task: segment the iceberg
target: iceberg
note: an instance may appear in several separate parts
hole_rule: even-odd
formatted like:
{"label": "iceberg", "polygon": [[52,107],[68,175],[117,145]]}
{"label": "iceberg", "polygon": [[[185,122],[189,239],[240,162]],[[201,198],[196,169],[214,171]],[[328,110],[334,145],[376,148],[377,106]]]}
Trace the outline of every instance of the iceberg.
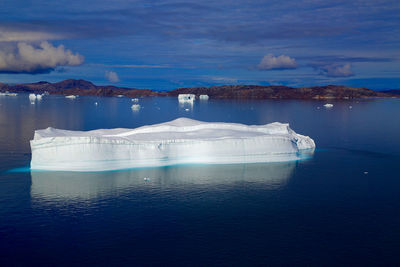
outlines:
{"label": "iceberg", "polygon": [[19,94],[15,93],[11,93],[8,91],[4,92],[5,93],[1,92],[0,91],[0,96],[16,96]]}
{"label": "iceberg", "polygon": [[78,96],[72,95],[68,95],[64,97],[70,99],[74,99]]}
{"label": "iceberg", "polygon": [[333,104],[328,103],[323,106],[326,108],[332,108],[333,106]]}
{"label": "iceberg", "polygon": [[131,107],[132,110],[135,111],[139,111],[141,107],[139,104],[133,104]]}
{"label": "iceberg", "polygon": [[193,102],[195,99],[195,95],[193,94],[179,94],[178,97],[178,101],[181,102]]}
{"label": "iceberg", "polygon": [[28,96],[30,101],[32,102],[36,100],[37,97],[36,94],[30,93],[32,94],[28,94],[30,95]]}
{"label": "iceberg", "polygon": [[276,122],[263,125],[247,125],[234,123],[212,122],[203,122],[185,118],[179,118],[173,121],[131,129],[102,129],[90,131],[73,131],[50,128],[35,131],[34,139],[30,141],[32,153],[31,170],[86,171],[102,171],[143,167],[164,166],[180,164],[223,164],[269,162],[276,162],[298,160],[314,150],[315,144],[311,138],[296,133],[286,124]]}
{"label": "iceberg", "polygon": [[199,98],[201,100],[208,100],[209,98],[209,96],[207,95],[200,95]]}

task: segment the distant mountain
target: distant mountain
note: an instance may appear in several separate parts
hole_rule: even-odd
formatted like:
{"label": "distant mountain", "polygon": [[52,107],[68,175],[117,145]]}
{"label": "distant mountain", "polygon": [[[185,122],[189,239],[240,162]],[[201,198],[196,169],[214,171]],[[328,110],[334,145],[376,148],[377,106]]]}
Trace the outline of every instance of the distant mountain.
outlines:
{"label": "distant mountain", "polygon": [[286,86],[271,86],[249,85],[229,85],[205,87],[189,87],[176,89],[168,92],[159,92],[148,89],[140,89],[111,86],[97,86],[88,81],[82,80],[69,79],[60,82],[52,83],[41,81],[36,83],[18,84],[13,85],[0,83],[0,92],[8,91],[13,92],[40,93],[47,92],[51,94],[74,95],[111,96],[123,95],[129,97],[154,96],[176,96],[179,94],[193,94],[197,95],[205,94],[215,99],[342,99],[365,98],[390,97],[400,97],[400,90],[392,90],[381,92],[376,91],[366,88],[352,87],[333,85],[295,88]]}
{"label": "distant mountain", "polygon": [[36,83],[20,84],[10,85],[8,84],[0,83],[0,92],[8,91],[11,92],[42,93],[47,92],[50,94],[75,95],[82,95],[105,96],[113,96],[122,95],[130,97],[151,96],[163,95],[148,89],[143,89],[127,88],[111,86],[97,86],[90,82],[81,79],[77,80],[72,79],[68,79],[60,82],[52,83],[41,81]]}
{"label": "distant mountain", "polygon": [[198,87],[180,88],[169,92],[169,95],[175,96],[179,94],[189,93],[198,95],[202,94],[206,94],[213,98],[232,98],[255,99],[345,99],[362,98],[385,97],[393,97],[393,94],[380,92],[365,88],[352,87],[332,85],[324,86],[306,87],[296,88],[284,86],[268,86],[246,85],[226,85],[224,86]]}
{"label": "distant mountain", "polygon": [[392,94],[399,95],[400,95],[400,89],[390,89],[392,90],[387,90],[381,92]]}

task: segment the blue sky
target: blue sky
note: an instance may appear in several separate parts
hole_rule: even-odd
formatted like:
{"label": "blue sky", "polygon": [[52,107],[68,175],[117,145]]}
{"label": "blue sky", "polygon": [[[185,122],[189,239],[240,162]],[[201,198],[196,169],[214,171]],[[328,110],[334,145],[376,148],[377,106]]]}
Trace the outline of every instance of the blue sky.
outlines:
{"label": "blue sky", "polygon": [[54,82],[69,78],[90,80],[98,85],[112,84],[118,86],[164,90],[187,86],[204,86],[228,84],[247,84],[305,86],[336,84],[367,87],[375,89],[400,88],[400,1],[382,1],[378,0],[364,1],[320,1],[308,0],[286,1],[261,1],[257,0],[243,1],[143,1],[115,0],[111,1],[93,0],[86,1],[2,0],[0,4],[0,82],[11,83],[35,82],[44,80]]}

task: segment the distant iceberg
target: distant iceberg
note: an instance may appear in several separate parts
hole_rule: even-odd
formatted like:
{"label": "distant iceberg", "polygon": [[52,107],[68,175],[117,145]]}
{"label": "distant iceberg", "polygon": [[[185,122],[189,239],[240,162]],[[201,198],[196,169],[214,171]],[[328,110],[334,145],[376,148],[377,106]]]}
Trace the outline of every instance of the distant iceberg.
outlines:
{"label": "distant iceberg", "polygon": [[192,102],[194,101],[196,96],[193,94],[179,94],[178,97],[178,101],[181,102]]}
{"label": "distant iceberg", "polygon": [[100,171],[130,168],[198,163],[209,164],[221,164],[288,161],[300,159],[303,153],[308,151],[312,152],[315,147],[314,141],[309,137],[295,133],[288,125],[276,122],[271,124],[250,126],[241,124],[214,122],[203,122],[184,118],[180,118],[169,122],[131,129],[104,129],[89,131],[72,131],[50,128],[35,131],[34,138],[31,142],[32,155],[31,169],[36,170],[94,171]]}
{"label": "distant iceberg", "polygon": [[72,99],[76,99],[77,96],[73,95],[68,95],[66,96],[65,97],[65,98]]}
{"label": "distant iceberg", "polygon": [[8,91],[4,92],[5,93],[1,92],[0,91],[0,96],[16,96],[19,94],[15,93],[11,93]]}
{"label": "distant iceberg", "polygon": [[333,106],[333,104],[328,103],[323,106],[326,108],[332,108]]}
{"label": "distant iceberg", "polygon": [[133,104],[131,107],[132,110],[135,111],[139,111],[141,107],[139,104]]}
{"label": "distant iceberg", "polygon": [[209,96],[207,95],[200,95],[199,98],[201,100],[208,100],[209,98]]}
{"label": "distant iceberg", "polygon": [[28,94],[30,95],[28,96],[30,101],[32,102],[36,100],[37,97],[36,94],[30,93],[32,94]]}

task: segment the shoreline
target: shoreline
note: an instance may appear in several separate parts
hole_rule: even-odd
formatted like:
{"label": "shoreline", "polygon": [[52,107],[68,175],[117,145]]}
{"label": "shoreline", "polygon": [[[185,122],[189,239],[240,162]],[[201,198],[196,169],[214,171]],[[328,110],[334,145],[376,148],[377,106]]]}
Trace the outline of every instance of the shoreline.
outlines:
{"label": "shoreline", "polygon": [[140,97],[176,97],[180,94],[194,94],[197,98],[200,95],[207,95],[212,99],[293,99],[302,100],[343,100],[360,99],[383,98],[400,98],[400,90],[376,91],[366,88],[335,85],[304,87],[299,88],[284,86],[237,85],[228,85],[204,87],[191,87],[179,88],[168,91],[158,91],[147,89],[128,88],[112,86],[97,86],[88,81],[71,79],[55,83],[43,82],[23,84],[16,84],[12,85],[8,84],[0,83],[0,92],[21,93],[28,93],[58,95],[98,96],[107,97],[117,97],[119,96],[135,98]]}

